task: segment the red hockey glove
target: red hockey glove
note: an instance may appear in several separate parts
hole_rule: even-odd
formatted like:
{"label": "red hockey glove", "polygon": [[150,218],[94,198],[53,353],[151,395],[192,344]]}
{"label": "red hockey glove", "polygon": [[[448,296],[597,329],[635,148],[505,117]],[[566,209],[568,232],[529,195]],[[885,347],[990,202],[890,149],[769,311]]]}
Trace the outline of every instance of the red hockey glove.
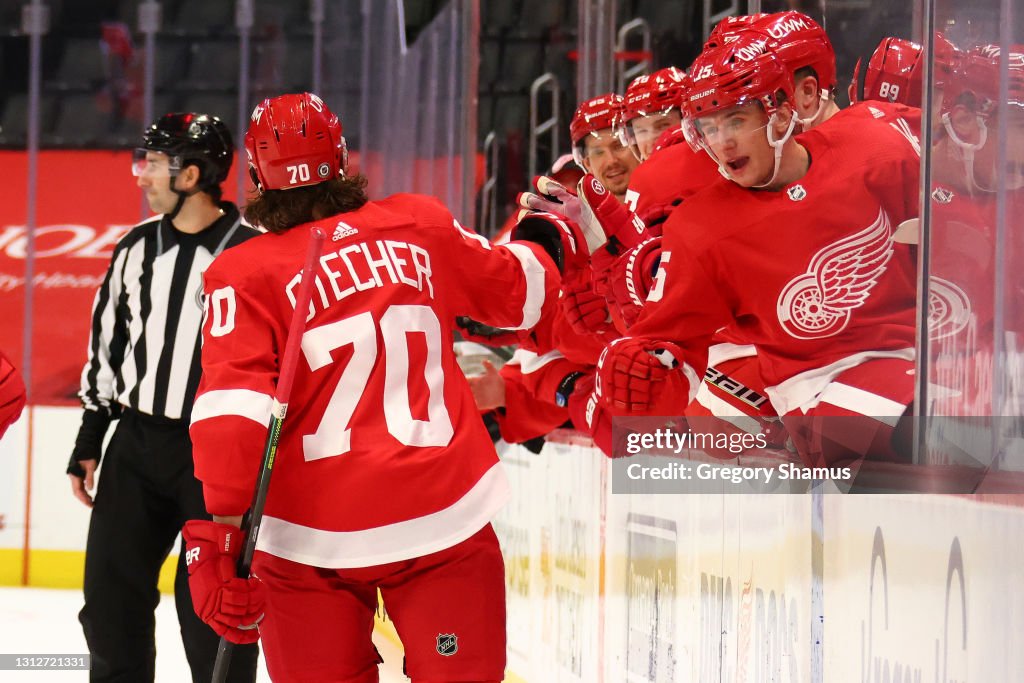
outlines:
{"label": "red hockey glove", "polygon": [[664,384],[669,373],[681,357],[681,351],[673,344],[665,342],[653,342],[643,339],[626,337],[611,343],[602,354],[598,362],[596,392],[602,401],[616,414],[649,413],[653,410],[664,389]]}
{"label": "red hockey glove", "polygon": [[664,224],[673,211],[683,202],[682,198],[678,198],[669,202],[658,204],[653,204],[645,207],[642,213],[638,213],[641,219],[647,227],[647,231],[651,237],[658,237],[662,236]]}
{"label": "red hockey glove", "polygon": [[587,226],[595,222],[609,241],[617,246],[620,253],[637,245],[649,237],[643,222],[624,204],[617,199],[592,174],[587,174],[580,181],[577,187],[577,194],[583,207],[580,224],[586,233]]}
{"label": "red hockey glove", "polygon": [[608,299],[611,295],[609,290],[613,267],[619,258],[618,254],[612,253],[606,247],[600,248],[591,255],[591,265],[593,289],[598,294]]}
{"label": "red hockey glove", "polygon": [[661,254],[661,237],[648,240],[619,258],[612,268],[608,283],[609,298],[616,307],[627,326],[632,326],[638,318],[654,282],[654,278]]}
{"label": "red hockey glove", "polygon": [[592,284],[589,280],[577,280],[563,285],[561,298],[559,302],[562,312],[573,331],[580,335],[586,336],[593,335],[602,335],[611,328],[608,305],[604,298],[594,291]]}
{"label": "red hockey glove", "polygon": [[183,527],[182,534],[186,547],[186,558],[189,575],[189,585],[194,608],[198,616],[219,635],[236,644],[255,643],[259,638],[258,623],[263,619],[267,589],[257,577],[245,579],[236,576],[236,567],[244,542],[244,533],[235,526],[202,520],[189,520]]}
{"label": "red hockey glove", "polygon": [[612,422],[610,417],[594,392],[595,377],[592,373],[577,379],[573,392],[568,399],[568,406],[569,416],[575,429],[590,436],[601,451],[607,456],[611,457],[613,452],[612,445],[613,441]]}

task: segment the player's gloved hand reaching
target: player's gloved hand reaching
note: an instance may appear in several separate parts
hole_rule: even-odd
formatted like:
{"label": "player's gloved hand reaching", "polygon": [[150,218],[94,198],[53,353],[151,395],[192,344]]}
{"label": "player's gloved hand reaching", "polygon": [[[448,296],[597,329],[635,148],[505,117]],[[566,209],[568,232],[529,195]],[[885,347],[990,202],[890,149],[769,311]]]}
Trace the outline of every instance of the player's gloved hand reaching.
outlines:
{"label": "player's gloved hand reaching", "polygon": [[612,267],[608,283],[608,298],[615,306],[626,325],[631,326],[636,322],[654,285],[656,271],[661,257],[661,237],[650,239],[620,257]]}
{"label": "player's gloved hand reaching", "polygon": [[648,236],[643,222],[611,193],[592,174],[588,174],[579,181],[575,192],[544,176],[537,177],[534,182],[537,192],[519,193],[518,204],[526,211],[544,211],[566,217],[579,226],[585,237],[589,253],[593,253],[609,242],[614,254],[643,242]]}
{"label": "player's gloved hand reaching", "polygon": [[[664,391],[667,378],[682,357],[681,350],[673,344],[666,342],[653,342],[639,338],[625,337],[612,343],[602,352],[597,369],[596,393],[600,400],[610,407],[614,414],[634,414],[650,413],[655,410]],[[679,412],[685,406],[679,406]]]}
{"label": "player's gloved hand reaching", "polygon": [[235,526],[202,520],[189,520],[183,527],[182,534],[186,547],[186,558],[189,575],[189,585],[194,608],[198,616],[219,635],[236,644],[255,643],[259,638],[258,623],[262,620],[266,598],[266,588],[257,577],[243,579],[236,575],[237,562],[244,544],[244,533]]}
{"label": "player's gloved hand reaching", "polygon": [[573,191],[546,176],[537,176],[534,180],[533,185],[538,193],[530,192],[520,193],[517,198],[517,203],[525,211],[536,211],[552,213],[562,216],[578,224],[582,216],[582,206],[579,199]]}
{"label": "player's gloved hand reaching", "polygon": [[[594,232],[600,231],[605,241],[610,243],[611,252],[621,253],[638,245],[649,237],[643,222],[610,192],[591,174],[587,174],[578,183],[577,194],[582,206],[581,226],[588,232],[588,226],[594,225]],[[593,246],[591,254],[597,249]]]}
{"label": "player's gloved hand reaching", "polygon": [[606,300],[595,292],[591,280],[587,278],[564,283],[562,289],[562,296],[559,302],[562,312],[573,331],[581,335],[601,335],[610,330],[612,326],[608,306]]}

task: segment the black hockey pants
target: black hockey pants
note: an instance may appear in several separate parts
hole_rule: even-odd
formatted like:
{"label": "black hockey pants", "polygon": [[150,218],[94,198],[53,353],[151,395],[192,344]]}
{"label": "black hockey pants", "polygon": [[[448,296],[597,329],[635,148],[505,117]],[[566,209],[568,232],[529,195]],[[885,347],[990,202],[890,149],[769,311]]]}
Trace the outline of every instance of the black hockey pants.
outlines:
{"label": "black hockey pants", "polygon": [[[142,683],[153,682],[156,652],[154,611],[160,598],[157,586],[160,569],[186,519],[207,518],[200,484],[195,478],[187,422],[170,422],[127,411],[120,419],[103,460],[88,535],[84,586],[85,604],[79,615],[92,658],[91,682]],[[175,598],[183,643],[194,683],[209,683],[220,637],[195,614],[189,592],[183,547],[178,559]],[[258,645],[235,646],[228,681],[235,683],[255,681]]]}

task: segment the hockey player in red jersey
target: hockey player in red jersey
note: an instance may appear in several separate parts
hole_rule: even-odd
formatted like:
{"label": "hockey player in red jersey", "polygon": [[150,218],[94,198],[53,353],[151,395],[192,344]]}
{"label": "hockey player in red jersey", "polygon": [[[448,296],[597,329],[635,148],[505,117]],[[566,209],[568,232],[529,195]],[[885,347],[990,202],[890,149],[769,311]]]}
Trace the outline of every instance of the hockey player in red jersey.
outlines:
{"label": "hockey player in red jersey", "polygon": [[[923,79],[922,46],[894,36],[882,39],[869,60],[858,59],[849,88],[850,101],[856,105],[864,103],[860,111],[866,111],[876,118],[882,118],[899,125],[899,117],[905,120],[914,136],[920,139],[920,125]],[[941,33],[936,32],[933,39],[932,112],[931,128],[938,137],[943,126],[941,116],[948,108],[944,103],[944,93],[947,85],[959,68],[962,57],[960,50]],[[886,103],[887,107],[879,107],[878,102]],[[853,105],[851,111],[859,108]]]}
{"label": "hockey player in red jersey", "polygon": [[[624,97],[611,93],[583,102],[577,109],[570,125],[570,133],[575,161],[589,173],[618,201],[622,202],[640,161],[613,129],[623,112]],[[600,338],[613,332],[613,320],[604,296],[594,289],[591,265],[587,264],[578,270],[581,277],[563,280],[562,315],[578,336]],[[578,216],[567,216],[567,220],[579,222],[583,219]],[[584,183],[581,187],[587,188],[593,185]],[[549,207],[557,211],[560,207]]]}
{"label": "hockey player in red jersey", "polygon": [[622,144],[613,131],[613,125],[622,110],[623,98],[612,92],[584,102],[578,107],[570,123],[570,135],[575,162],[598,179],[609,192],[622,202],[633,171],[639,163],[628,147]]}
{"label": "hockey player in red jersey", "polygon": [[[885,37],[879,44],[868,60],[858,59],[849,88],[850,101],[855,104],[866,100],[886,102],[920,108],[922,103],[923,71],[922,48],[919,44],[897,37]],[[943,109],[943,94],[946,84],[957,70],[961,56],[959,49],[941,33],[934,34],[933,101],[936,117],[932,124],[934,129],[939,122],[938,116]]]}
{"label": "hockey player in red jersey", "polygon": [[[613,134],[613,125],[621,115],[623,99],[610,93],[584,102],[577,108],[570,126],[574,160],[589,173],[572,189],[545,177],[535,178],[536,192],[520,193],[518,202],[522,208],[519,219],[533,212],[553,214],[564,218],[574,229],[583,231],[580,247],[582,264],[563,275],[562,315],[576,335],[602,339],[602,345],[614,331],[613,321],[600,284],[595,288],[595,278],[602,284],[601,275],[617,254],[644,240],[643,226],[621,203],[638,161],[617,135]],[[617,231],[606,228],[611,222],[618,226]],[[596,253],[593,264],[588,263],[591,252]]]}
{"label": "hockey player in red jersey", "polygon": [[[610,345],[598,368],[598,393],[604,404],[617,413],[678,414],[695,393],[708,360],[708,346],[715,331],[728,324],[757,349],[759,367],[773,405],[785,419],[798,450],[810,462],[830,461],[869,454],[893,457],[891,423],[905,412],[913,397],[915,267],[909,249],[893,241],[894,228],[917,213],[918,157],[896,131],[880,126],[877,135],[854,144],[823,129],[794,138],[793,75],[755,34],[703,52],[692,67],[694,86],[686,104],[688,130],[732,180],[717,182],[682,205],[668,220],[658,281],[629,337]],[[855,433],[832,434],[822,415],[864,416]],[[892,416],[881,422],[870,416]]]}
{"label": "hockey player in red jersey", "polygon": [[921,60],[922,47],[917,43],[896,37],[885,37],[879,44],[865,65],[858,59],[849,91],[851,103],[867,100],[901,103],[920,108],[921,102],[923,64]]}
{"label": "hockey player in red jersey", "polygon": [[[518,242],[499,247],[462,228],[437,200],[413,194],[367,201],[362,176],[349,176],[341,124],[319,97],[307,93],[264,100],[254,111],[245,143],[258,195],[247,207],[247,217],[270,231],[215,262],[204,275],[208,313],[203,332],[203,377],[191,419],[196,471],[215,522],[189,522],[184,539],[198,560],[189,565],[195,605],[232,640],[251,639],[265,585],[265,616],[258,629],[274,681],[375,683],[379,658],[370,639],[378,588],[405,647],[407,674],[415,681],[500,681],[505,660],[504,574],[501,553],[489,520],[508,497],[508,484],[452,349],[451,322],[459,315],[509,329],[532,327],[550,305],[543,294],[557,271],[539,247]],[[237,526],[252,494],[310,224],[322,227],[330,238],[319,262],[298,366],[258,540],[252,579],[231,578],[237,547]]]}
{"label": "hockey player in red jersey", "polygon": [[793,106],[800,128],[807,130],[829,119],[839,111],[835,98],[837,80],[834,50],[829,39],[820,25],[808,16],[796,11],[788,11],[767,15],[752,23],[748,30],[760,32],[767,46],[792,74],[794,90]]}
{"label": "hockey player in red jersey", "polygon": [[[672,210],[683,200],[719,177],[716,165],[710,162],[705,155],[697,155],[684,141],[678,116],[691,79],[681,70],[670,67],[646,76],[640,76],[629,85],[619,131],[623,140],[635,140],[631,148],[645,160],[634,173],[625,196],[626,204],[644,223],[653,237],[661,234],[661,225]],[[646,127],[654,127],[644,122],[653,118],[661,131],[654,141],[640,134]]]}
{"label": "hockey player in red jersey", "polygon": [[681,120],[681,109],[682,98],[688,86],[688,76],[684,71],[675,67],[668,67],[647,75],[641,75],[631,83],[624,96],[619,126],[619,135],[623,145],[627,145],[639,161],[644,161],[650,156],[657,141],[664,131],[679,127]]}
{"label": "hockey player in red jersey", "polygon": [[[468,378],[479,408],[483,410],[498,408],[495,415],[502,437],[508,442],[519,443],[545,434],[569,420],[566,404],[579,376],[592,371],[608,338],[602,336],[576,333],[566,319],[565,296],[555,308],[527,333],[519,335],[518,347],[510,360],[497,372],[489,371],[480,376]],[[577,227],[566,218],[543,212],[529,212],[521,218],[511,234],[511,239],[533,242],[544,248],[559,267],[563,282],[589,284],[588,254],[584,238]],[[557,288],[550,296],[558,298]]]}

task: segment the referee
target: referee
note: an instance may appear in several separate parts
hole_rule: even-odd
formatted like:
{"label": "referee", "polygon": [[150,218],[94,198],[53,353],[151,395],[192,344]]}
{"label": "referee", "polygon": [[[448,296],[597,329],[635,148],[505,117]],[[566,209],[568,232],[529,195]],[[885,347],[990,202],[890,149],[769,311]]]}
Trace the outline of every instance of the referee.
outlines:
{"label": "referee", "polygon": [[[84,588],[85,604],[79,616],[92,658],[91,682],[153,682],[155,673],[155,610],[160,598],[157,586],[160,569],[186,519],[207,519],[201,485],[194,475],[188,420],[200,377],[200,332],[203,318],[202,275],[217,254],[259,233],[241,221],[238,207],[221,199],[221,188],[235,155],[230,133],[218,117],[193,113],[164,115],[144,133],[144,146],[136,151],[132,170],[153,212],[161,215],[139,224],[118,243],[94,304],[88,361],[83,370],[80,396],[85,410],[68,469],[73,494],[92,510],[87,543]],[[194,682],[210,681],[219,638],[193,611],[183,547],[178,562],[174,593],[182,637]],[[255,681],[258,651],[256,644],[237,647],[228,681]],[[120,418],[107,448],[95,500],[90,495],[109,423]]]}

